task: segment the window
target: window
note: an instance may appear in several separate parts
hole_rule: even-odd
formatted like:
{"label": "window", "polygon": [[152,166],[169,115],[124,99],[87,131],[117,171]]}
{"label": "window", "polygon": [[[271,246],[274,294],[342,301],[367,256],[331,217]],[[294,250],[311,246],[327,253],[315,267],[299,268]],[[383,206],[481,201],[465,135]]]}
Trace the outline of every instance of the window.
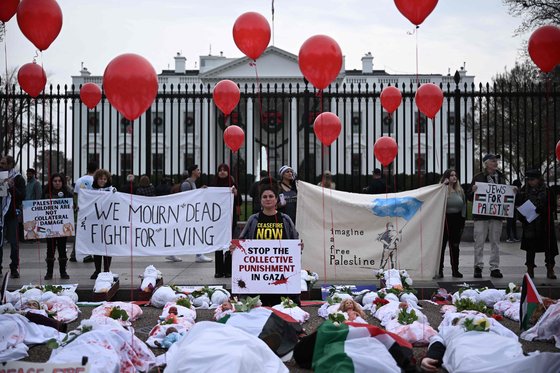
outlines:
{"label": "window", "polygon": [[414,128],[414,132],[416,133],[420,132],[421,133],[426,133],[427,117],[423,114],[415,111],[414,116],[414,124],[415,122]]}
{"label": "window", "polygon": [[123,117],[120,121],[120,133],[123,134],[131,134],[133,130],[132,123],[132,122],[127,119]]}
{"label": "window", "polygon": [[152,115],[152,133],[163,133],[165,128],[164,121],[164,113],[162,112],[157,112]]}
{"label": "window", "polygon": [[393,132],[393,118],[391,114],[384,111],[383,112],[382,127],[382,131],[383,133],[387,133],[389,134]]}
{"label": "window", "polygon": [[414,164],[415,172],[418,172],[418,168],[420,168],[420,173],[423,174],[425,173],[426,169],[425,170],[426,164],[426,154],[421,153],[420,155],[420,159],[418,159],[418,154],[415,154],[414,159]]}
{"label": "window", "polygon": [[194,113],[190,111],[188,111],[183,114],[185,114],[184,121],[185,129],[185,133],[193,133],[194,131],[194,123],[195,125]]}
{"label": "window", "polygon": [[87,159],[88,163],[91,161],[96,161],[99,166],[100,164],[100,154],[98,153],[88,153]]}
{"label": "window", "polygon": [[164,155],[162,154],[152,154],[152,174],[154,175],[158,175],[162,176],[164,173]]}
{"label": "window", "polygon": [[132,166],[132,158],[131,154],[125,153],[121,153],[120,156],[120,174],[123,175],[127,175],[132,173],[131,164]]}
{"label": "window", "polygon": [[98,113],[94,112],[89,112],[88,114],[88,118],[87,122],[88,126],[88,133],[93,134],[98,134],[100,130]]}
{"label": "window", "polygon": [[352,132],[355,133],[360,133],[360,129],[362,125],[362,114],[359,112],[355,112],[353,113],[352,114]]}
{"label": "window", "polygon": [[352,169],[352,174],[357,175],[359,175],[361,172],[361,168],[362,158],[361,154],[357,153],[353,153],[352,156],[352,165],[351,163]]}
{"label": "window", "polygon": [[456,120],[455,113],[453,112],[449,112],[448,115],[448,133],[450,134],[454,134],[455,132],[455,126]]}

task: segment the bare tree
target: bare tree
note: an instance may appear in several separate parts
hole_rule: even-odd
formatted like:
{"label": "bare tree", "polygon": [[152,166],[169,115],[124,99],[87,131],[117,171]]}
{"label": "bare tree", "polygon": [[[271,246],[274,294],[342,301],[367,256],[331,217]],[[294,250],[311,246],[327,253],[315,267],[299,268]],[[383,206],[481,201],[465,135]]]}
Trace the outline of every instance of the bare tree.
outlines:
{"label": "bare tree", "polygon": [[503,2],[508,8],[508,12],[513,16],[522,18],[522,23],[516,30],[516,34],[521,34],[547,24],[553,24],[560,25],[560,2],[557,0],[503,0]]}
{"label": "bare tree", "polygon": [[14,68],[3,81],[0,85],[0,153],[13,153],[17,164],[21,160],[22,152],[28,150],[32,147],[35,157],[42,148],[46,148],[50,149],[60,142],[58,130],[50,121],[52,110],[52,102],[40,97],[33,99],[21,91],[17,84],[16,71]]}
{"label": "bare tree", "polygon": [[493,79],[493,84],[490,88],[493,97],[482,97],[479,104],[480,112],[480,137],[476,137],[477,145],[487,149],[494,149],[501,152],[504,157],[504,165],[510,170],[513,175],[522,175],[527,168],[538,168],[549,173],[554,167],[554,149],[558,128],[556,123],[560,123],[560,112],[554,109],[551,93],[558,90],[558,70],[549,81],[543,82],[542,75],[530,61],[516,64],[513,69],[497,75]]}

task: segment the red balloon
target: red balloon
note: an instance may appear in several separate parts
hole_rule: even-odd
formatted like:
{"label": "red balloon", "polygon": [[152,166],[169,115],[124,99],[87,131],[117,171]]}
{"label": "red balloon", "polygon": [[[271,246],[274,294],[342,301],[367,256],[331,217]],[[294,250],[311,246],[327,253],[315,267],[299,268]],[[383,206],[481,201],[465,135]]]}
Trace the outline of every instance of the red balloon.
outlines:
{"label": "red balloon", "polygon": [[420,86],[417,91],[415,97],[415,101],[416,105],[421,112],[429,118],[433,119],[441,108],[444,99],[442,90],[436,85],[432,83],[425,83]]}
{"label": "red balloon", "polygon": [[374,153],[377,160],[384,166],[388,166],[395,158],[398,152],[398,147],[396,141],[392,137],[386,136],[382,136],[375,141],[374,148]]}
{"label": "red balloon", "polygon": [[395,87],[391,86],[387,86],[381,91],[380,98],[381,104],[385,110],[389,113],[394,112],[400,105],[402,101],[402,95],[399,89]]}
{"label": "red balloon", "polygon": [[45,72],[41,66],[34,62],[32,63],[28,63],[24,65],[19,69],[18,74],[18,82],[22,89],[32,97],[36,98],[44,88],[46,84],[47,80]]}
{"label": "red balloon", "polygon": [[93,83],[86,83],[81,87],[80,92],[80,98],[85,105],[90,109],[92,109],[101,101],[102,94],[101,90],[97,84]]}
{"label": "red balloon", "polygon": [[229,115],[237,105],[240,99],[240,91],[237,85],[233,81],[229,80],[222,80],[215,85],[213,92],[213,99],[216,105],[225,115]]}
{"label": "red balloon", "polygon": [[439,0],[394,0],[396,6],[400,13],[404,15],[407,19],[417,26],[420,25],[435,8]]}
{"label": "red balloon", "polygon": [[125,118],[131,121],[135,120],[147,110],[153,103],[158,91],[158,81],[156,72],[150,62],[140,55],[129,53],[115,57],[107,66],[104,72],[103,79],[103,86],[108,100]]}
{"label": "red balloon", "polygon": [[559,161],[560,161],[560,141],[558,141],[558,143],[556,145],[556,156]]}
{"label": "red balloon", "polygon": [[5,23],[9,21],[16,13],[20,0],[0,0],[0,21],[1,21]]}
{"label": "red balloon", "polygon": [[342,66],[342,52],[337,42],[329,36],[323,35],[317,35],[311,37],[304,42],[299,51],[298,61],[300,69],[305,78],[315,86],[319,90],[324,89],[330,85],[338,75]]}
{"label": "red balloon", "polygon": [[341,131],[341,122],[337,115],[333,113],[329,112],[324,112],[317,116],[314,122],[313,129],[317,137],[321,142],[324,146],[329,146],[336,140],[339,135]]}
{"label": "red balloon", "polygon": [[24,35],[41,51],[46,50],[57,37],[61,30],[63,18],[61,9],[55,0],[22,0],[17,9],[17,20],[19,27]]}
{"label": "red balloon", "polygon": [[528,42],[528,51],[531,58],[536,65],[544,72],[551,72],[560,62],[560,28],[552,25],[547,25],[539,28],[533,32]]}
{"label": "red balloon", "polygon": [[245,55],[254,60],[256,60],[264,51],[268,46],[271,36],[271,31],[270,26],[266,18],[260,14],[255,12],[246,12],[237,18],[233,27],[233,37],[236,45]]}
{"label": "red balloon", "polygon": [[234,152],[238,151],[242,145],[244,141],[245,135],[243,130],[239,127],[235,125],[230,125],[225,129],[224,134],[224,140],[227,146]]}

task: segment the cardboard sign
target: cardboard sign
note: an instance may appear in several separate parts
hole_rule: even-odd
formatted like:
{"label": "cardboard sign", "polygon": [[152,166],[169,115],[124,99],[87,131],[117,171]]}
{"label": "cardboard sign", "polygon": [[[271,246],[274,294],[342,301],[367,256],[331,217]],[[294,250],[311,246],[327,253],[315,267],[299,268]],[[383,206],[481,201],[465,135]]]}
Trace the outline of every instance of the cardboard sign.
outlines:
{"label": "cardboard sign", "polygon": [[478,215],[482,215],[506,218],[512,218],[514,215],[514,208],[515,196],[514,187],[509,185],[488,183],[476,182],[477,189],[474,194],[472,208],[472,213]]}
{"label": "cardboard sign", "polygon": [[0,373],[85,373],[90,372],[90,363],[83,365],[81,363],[67,364],[69,363],[62,364],[44,363],[32,362],[12,361],[0,365]]}
{"label": "cardboard sign", "polygon": [[24,239],[28,240],[44,238],[63,237],[74,236],[74,211],[72,198],[57,198],[55,199],[31,200],[22,201],[23,215]]}
{"label": "cardboard sign", "polygon": [[273,294],[277,293],[284,294],[295,294],[301,292],[301,240],[234,240],[237,246],[232,255],[232,293],[237,294]]}

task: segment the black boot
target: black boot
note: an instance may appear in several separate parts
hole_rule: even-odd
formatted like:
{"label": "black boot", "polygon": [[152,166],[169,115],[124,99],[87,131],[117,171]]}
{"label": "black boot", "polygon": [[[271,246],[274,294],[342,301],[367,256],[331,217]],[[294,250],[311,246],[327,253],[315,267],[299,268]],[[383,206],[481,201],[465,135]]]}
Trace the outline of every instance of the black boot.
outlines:
{"label": "black boot", "polygon": [[534,278],[534,266],[532,265],[528,265],[527,268],[527,274],[531,277],[529,278]]}
{"label": "black boot", "polygon": [[46,259],[47,267],[47,271],[44,277],[45,280],[50,280],[54,277],[53,276],[54,258],[48,258]]}
{"label": "black boot", "polygon": [[66,268],[68,259],[65,258],[61,259],[59,257],[59,265],[60,275],[61,279],[69,279],[70,277],[66,271]]}
{"label": "black boot", "polygon": [[459,272],[458,267],[459,269],[459,253],[460,253],[458,245],[453,245],[450,250],[452,270],[452,277],[459,278],[463,278],[463,274]]}
{"label": "black boot", "polygon": [[547,265],[547,278],[550,279],[557,279],[557,277],[554,271],[554,266]]}

